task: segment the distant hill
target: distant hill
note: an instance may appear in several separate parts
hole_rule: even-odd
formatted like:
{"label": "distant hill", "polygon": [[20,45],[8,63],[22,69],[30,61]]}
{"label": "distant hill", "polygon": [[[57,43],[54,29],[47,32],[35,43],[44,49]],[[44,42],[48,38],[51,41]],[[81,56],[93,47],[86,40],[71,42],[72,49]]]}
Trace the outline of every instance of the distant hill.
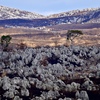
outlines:
{"label": "distant hill", "polygon": [[0,20],[11,19],[32,19],[39,18],[43,18],[44,16],[39,14],[26,11],[18,10],[20,9],[11,8],[3,6],[0,6]]}
{"label": "distant hill", "polygon": [[58,14],[48,15],[50,16],[45,16],[38,14],[30,12],[24,11],[20,11],[22,10],[7,7],[1,6],[0,7],[0,26],[19,26],[32,27],[36,27],[51,26],[57,25],[70,24],[68,25],[73,24],[86,24],[92,26],[89,24],[94,23],[96,24],[92,24],[93,26],[91,27],[96,27],[93,25],[97,25],[98,27],[97,22],[99,25],[100,21],[100,8],[94,8],[79,10],[75,10],[67,12],[63,12]]}
{"label": "distant hill", "polygon": [[71,24],[75,23],[73,24],[78,23],[100,23],[100,8],[90,8],[90,9],[76,10],[71,11],[67,12],[60,13],[58,14],[54,14],[47,17],[49,18],[53,18],[54,20],[54,18],[58,19],[56,23],[57,24],[64,23]]}

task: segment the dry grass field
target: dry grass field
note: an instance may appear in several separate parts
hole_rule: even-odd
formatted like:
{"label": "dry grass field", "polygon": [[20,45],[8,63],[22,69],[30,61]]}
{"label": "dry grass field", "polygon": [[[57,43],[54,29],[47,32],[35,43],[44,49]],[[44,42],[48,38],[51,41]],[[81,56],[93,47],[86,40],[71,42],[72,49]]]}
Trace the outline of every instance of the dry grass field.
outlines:
{"label": "dry grass field", "polygon": [[[11,43],[18,44],[22,43],[30,47],[43,46],[48,46],[46,45],[53,46],[62,45],[67,44],[65,45],[70,45],[70,42],[68,41],[66,41],[66,36],[67,30],[57,31],[50,31],[38,30],[26,28],[2,28],[1,26],[0,31],[0,36],[5,35],[10,35],[12,36],[12,40]],[[84,34],[83,36],[79,37],[77,37],[74,41],[74,45],[86,45],[84,46],[93,45],[100,45],[100,28],[93,28],[91,29],[80,29]]]}

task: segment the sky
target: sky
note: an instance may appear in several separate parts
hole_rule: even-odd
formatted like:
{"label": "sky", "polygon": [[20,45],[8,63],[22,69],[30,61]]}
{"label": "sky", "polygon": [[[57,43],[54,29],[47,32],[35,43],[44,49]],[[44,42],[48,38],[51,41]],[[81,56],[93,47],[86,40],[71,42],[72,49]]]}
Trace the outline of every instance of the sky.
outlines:
{"label": "sky", "polygon": [[0,0],[0,5],[9,7],[13,8],[17,8],[21,10],[24,10],[33,12],[38,13],[44,15],[48,15],[57,13],[69,11],[74,10],[80,9],[81,11],[81,9],[90,8],[96,8],[100,7],[100,0]]}

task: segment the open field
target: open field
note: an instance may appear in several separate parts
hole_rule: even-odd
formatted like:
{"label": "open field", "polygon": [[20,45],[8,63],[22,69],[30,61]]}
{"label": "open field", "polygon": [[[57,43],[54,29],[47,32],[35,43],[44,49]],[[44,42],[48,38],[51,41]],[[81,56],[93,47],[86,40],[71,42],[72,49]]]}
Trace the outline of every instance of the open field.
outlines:
{"label": "open field", "polygon": [[[0,28],[0,36],[5,35],[11,35],[12,37],[12,41],[10,42],[18,44],[22,43],[26,44],[26,45],[31,47],[40,46],[48,46],[46,45],[52,46],[63,45],[65,44],[70,45],[69,41],[66,41],[66,34],[67,30],[58,31],[60,30],[55,31],[49,30],[50,31],[41,30],[37,30],[30,28]],[[94,28],[92,29],[80,29],[84,34],[84,35],[75,39],[74,42],[75,45],[100,45],[100,28]]]}

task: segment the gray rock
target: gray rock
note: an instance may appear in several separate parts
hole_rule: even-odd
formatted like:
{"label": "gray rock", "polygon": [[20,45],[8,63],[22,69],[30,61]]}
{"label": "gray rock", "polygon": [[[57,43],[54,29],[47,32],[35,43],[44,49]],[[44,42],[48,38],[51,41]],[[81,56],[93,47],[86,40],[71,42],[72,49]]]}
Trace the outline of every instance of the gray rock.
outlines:
{"label": "gray rock", "polygon": [[22,80],[20,80],[20,84],[19,85],[24,88],[27,89],[25,88],[30,88],[30,85],[28,80],[24,77],[24,79]]}
{"label": "gray rock", "polygon": [[82,88],[83,87],[88,90],[92,90],[92,87],[94,84],[92,81],[88,80],[86,81],[82,84]]}
{"label": "gray rock", "polygon": [[2,86],[3,90],[8,90],[9,89],[11,85],[10,80],[6,75],[5,77],[3,77],[1,81],[2,81],[2,85],[4,86]]}
{"label": "gray rock", "polygon": [[19,96],[15,96],[13,100],[22,100]]}
{"label": "gray rock", "polygon": [[47,92],[42,92],[41,97],[43,97],[47,100],[51,100],[55,99],[60,95],[58,91],[53,91],[51,90]]}
{"label": "gray rock", "polygon": [[80,94],[78,90],[75,94],[76,99],[79,99],[80,98]]}
{"label": "gray rock", "polygon": [[21,92],[21,96],[29,96],[29,90],[27,89],[23,89],[22,87]]}
{"label": "gray rock", "polygon": [[97,70],[100,70],[100,63],[98,63],[97,66]]}
{"label": "gray rock", "polygon": [[9,83],[4,83],[2,88],[4,89],[2,90],[8,90],[11,86],[11,84]]}
{"label": "gray rock", "polygon": [[97,71],[96,76],[98,78],[100,78],[100,71]]}
{"label": "gray rock", "polygon": [[88,95],[86,91],[81,91],[80,94],[80,98],[83,100],[89,100],[89,99]]}
{"label": "gray rock", "polygon": [[14,98],[14,94],[13,91],[6,91],[3,95],[3,97],[10,98]]}
{"label": "gray rock", "polygon": [[20,84],[21,79],[18,77],[14,77],[11,81],[12,84]]}

